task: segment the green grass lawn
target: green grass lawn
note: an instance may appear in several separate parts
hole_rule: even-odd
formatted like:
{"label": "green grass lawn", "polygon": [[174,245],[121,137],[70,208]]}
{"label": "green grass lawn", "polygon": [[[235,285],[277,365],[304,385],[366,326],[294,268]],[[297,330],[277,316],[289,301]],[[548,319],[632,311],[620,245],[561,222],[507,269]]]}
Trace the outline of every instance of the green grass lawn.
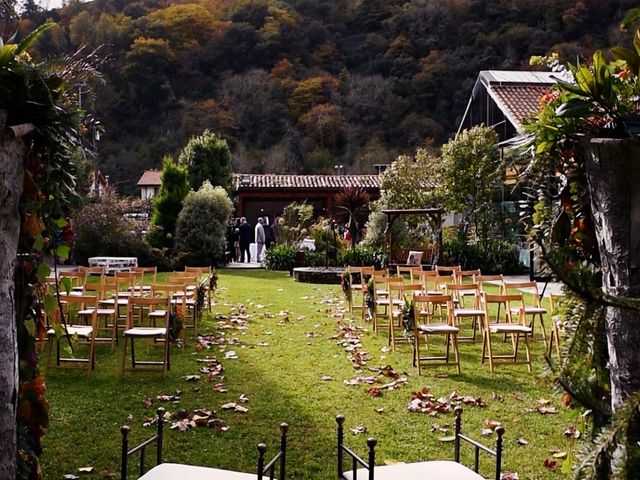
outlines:
{"label": "green grass lawn", "polygon": [[[257,270],[222,270],[212,316],[206,315],[201,330],[240,340],[238,345],[216,345],[208,350],[196,351],[193,338],[184,349],[172,348],[172,368],[166,379],[155,373],[129,373],[119,381],[119,347],[113,355],[108,346],[98,346],[96,372],[51,369],[47,379],[51,425],[44,440],[43,467],[45,478],[58,479],[69,473],[97,479],[119,470],[120,427],[126,423],[132,428],[131,439],[135,443],[152,434],[152,430],[141,425],[161,405],[171,412],[201,408],[214,410],[230,429],[224,432],[201,426],[187,431],[166,430],[165,461],[254,472],[257,442],[266,442],[270,453],[276,452],[279,422],[289,422],[288,479],[336,479],[335,415],[345,414],[347,427],[365,426],[365,434],[347,433],[347,443],[364,454],[367,436],[378,437],[377,462],[381,463],[453,458],[453,444],[441,440],[453,433],[437,429],[453,425],[453,412],[431,416],[407,411],[412,392],[428,386],[436,398],[453,394],[483,398],[486,407],[464,406],[464,431],[492,446],[496,436],[480,437],[485,421],[500,421],[505,427],[504,471],[517,471],[520,479],[560,479],[562,459],[553,459],[553,452],[571,452],[572,446],[562,433],[570,426],[585,430],[579,411],[566,408],[549,383],[540,376],[544,366],[543,347],[539,332],[533,346],[534,373],[528,374],[525,366],[498,366],[496,374],[480,363],[481,344],[461,344],[462,374],[458,376],[453,368],[428,367],[419,378],[411,364],[411,347],[403,343],[395,352],[385,351],[386,336],[373,334],[370,323],[358,320],[354,323],[367,329],[362,338],[362,349],[374,357],[358,373],[335,338],[341,310],[346,306],[338,285],[315,285],[295,283],[286,273]],[[358,376],[375,375],[368,367],[382,367],[389,364],[409,382],[376,398],[368,394],[369,385],[346,386],[343,382]],[[198,382],[188,382],[184,376],[198,374],[202,364],[196,360],[215,356],[224,367],[225,393],[216,392],[204,374]],[[247,330],[220,329],[215,315],[228,315],[241,304],[249,315]],[[220,409],[223,404],[237,401],[244,393],[249,399],[246,413]],[[539,399],[549,399],[559,413],[544,415],[535,410]],[[174,394],[178,389],[182,392],[179,404],[157,401],[157,395]],[[546,459],[558,462],[556,473],[543,465]],[[78,474],[78,467],[94,466],[93,474]],[[234,350],[239,358],[224,358],[227,351]],[[491,475],[491,464],[487,460],[483,474]],[[143,401],[145,395],[154,401],[149,407]],[[518,443],[517,439],[527,440],[526,446]]]}

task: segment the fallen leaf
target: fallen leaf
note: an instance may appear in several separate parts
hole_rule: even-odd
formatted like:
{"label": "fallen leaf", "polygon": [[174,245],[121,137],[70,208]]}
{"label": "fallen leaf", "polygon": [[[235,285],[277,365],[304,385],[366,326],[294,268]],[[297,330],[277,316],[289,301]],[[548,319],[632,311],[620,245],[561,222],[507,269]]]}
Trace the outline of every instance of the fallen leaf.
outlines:
{"label": "fallen leaf", "polygon": [[93,472],[94,468],[93,466],[88,466],[86,467],[82,467],[78,468],[78,471],[81,473],[89,473]]}
{"label": "fallen leaf", "polygon": [[368,390],[369,395],[373,397],[378,397],[382,395],[382,391],[380,388],[376,387],[370,387]]}
{"label": "fallen leaf", "polygon": [[64,480],[77,480],[80,478],[76,475],[72,474],[65,474],[63,477]]}
{"label": "fallen leaf", "polygon": [[504,397],[503,395],[496,392],[492,392],[492,396],[493,400],[499,401],[502,402],[504,401]]}
{"label": "fallen leaf", "polygon": [[516,472],[502,472],[501,476],[501,480],[520,480],[519,474]]}
{"label": "fallen leaf", "polygon": [[556,471],[557,469],[557,463],[555,460],[545,459],[543,463],[544,467],[552,471]]}
{"label": "fallen leaf", "polygon": [[572,426],[565,429],[563,433],[564,436],[568,438],[572,438],[576,439],[580,438],[581,434],[576,428]]}
{"label": "fallen leaf", "polygon": [[481,435],[484,436],[491,436],[493,432],[493,430],[488,428],[485,428],[481,429]]}
{"label": "fallen leaf", "polygon": [[367,428],[364,426],[357,426],[349,429],[355,435],[362,434],[367,432]]}
{"label": "fallen leaf", "polygon": [[241,405],[236,405],[234,409],[236,411],[242,413],[246,413],[250,410],[248,408]]}
{"label": "fallen leaf", "polygon": [[435,375],[436,378],[443,379],[448,377],[448,374],[445,372],[440,372]]}
{"label": "fallen leaf", "polygon": [[332,379],[332,377],[328,375],[325,375],[321,377],[321,380],[324,381],[331,381]]}
{"label": "fallen leaf", "polygon": [[523,396],[519,393],[515,391],[512,391],[512,396],[517,400],[523,402],[524,400]]}
{"label": "fallen leaf", "polygon": [[520,445],[525,446],[529,444],[528,440],[522,437],[521,437],[516,440],[518,445]]}
{"label": "fallen leaf", "polygon": [[144,406],[147,407],[148,407],[152,406],[153,402],[151,398],[145,395],[142,401]]}
{"label": "fallen leaf", "polygon": [[384,408],[380,407],[382,408],[375,408],[376,413],[381,414],[384,412]]}
{"label": "fallen leaf", "polygon": [[187,381],[197,381],[201,379],[200,375],[188,375],[184,377],[183,378]]}
{"label": "fallen leaf", "polygon": [[239,398],[239,400],[241,403],[245,403],[249,402],[249,398],[244,394],[241,394]]}
{"label": "fallen leaf", "polygon": [[231,351],[226,352],[224,358],[227,359],[238,359],[238,355],[237,354],[234,350],[229,350]]}
{"label": "fallen leaf", "polygon": [[552,457],[558,459],[563,459],[567,457],[567,453],[565,452],[559,452],[552,454]]}
{"label": "fallen leaf", "polygon": [[442,442],[451,442],[455,441],[456,437],[454,436],[449,436],[445,437],[440,437],[438,440]]}
{"label": "fallen leaf", "polygon": [[231,410],[236,408],[237,404],[233,402],[229,403],[227,403],[221,406],[222,409],[225,410]]}

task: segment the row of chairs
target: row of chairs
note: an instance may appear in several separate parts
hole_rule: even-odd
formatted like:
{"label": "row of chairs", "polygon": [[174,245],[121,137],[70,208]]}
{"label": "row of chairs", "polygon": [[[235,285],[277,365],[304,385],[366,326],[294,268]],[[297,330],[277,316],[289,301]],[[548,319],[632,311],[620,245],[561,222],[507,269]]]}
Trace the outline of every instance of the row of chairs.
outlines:
{"label": "row of chairs", "polygon": [[[60,308],[48,326],[49,352],[47,359],[47,369],[51,366],[52,351],[55,345],[56,357],[55,366],[86,364],[92,370],[95,366],[95,342],[109,342],[113,351],[118,340],[118,333],[121,329],[124,345],[122,350],[121,375],[127,370],[137,370],[161,367],[164,375],[170,367],[169,337],[171,314],[178,315],[183,323],[182,338],[186,342],[185,330],[192,329],[197,333],[199,316],[196,286],[207,269],[202,268],[197,271],[175,272],[164,279],[173,283],[163,284],[146,282],[135,285],[131,281],[138,272],[118,272],[113,277],[105,275],[69,289],[69,282],[59,278],[55,284],[64,292],[58,296]],[[161,360],[136,360],[135,339],[145,339],[151,344],[159,344],[164,348]],[[81,357],[75,352],[70,356],[62,357],[61,343],[66,341],[73,350],[73,340],[78,339],[88,344],[87,357]],[[131,369],[124,368],[128,346],[131,350]]]}
{"label": "row of chairs", "polygon": [[[354,480],[358,478],[370,480],[395,480],[403,478],[455,478],[461,480],[480,480],[484,478],[480,473],[480,453],[484,452],[495,458],[493,479],[499,480],[501,476],[502,464],[504,427],[500,426],[495,429],[497,437],[495,450],[490,448],[462,433],[462,408],[458,406],[454,410],[455,420],[454,461],[426,461],[411,463],[376,466],[375,456],[376,438],[368,438],[367,443],[369,449],[366,461],[344,443],[344,429],[345,417],[337,414],[337,462],[338,478],[342,480]],[[256,479],[256,475],[247,473],[213,468],[163,462],[163,447],[165,416],[165,409],[161,407],[157,411],[157,429],[154,434],[136,446],[130,447],[129,442],[130,427],[126,426],[121,427],[121,479],[127,480],[129,472],[129,460],[135,455],[139,455],[138,473],[141,480],[161,480],[179,478],[186,480],[204,478],[215,478],[221,480],[243,480]],[[284,422],[280,426],[280,439],[278,452],[269,460],[265,458],[267,447],[262,443],[257,445],[258,455],[256,472],[258,480],[265,478],[286,480],[286,461],[289,426]],[[474,463],[472,469],[461,463],[461,452],[463,443],[471,445],[474,453]],[[146,459],[146,448],[155,445],[155,466],[147,472]],[[344,463],[348,458],[350,465],[345,469]]]}
{"label": "row of chairs", "polygon": [[[373,328],[375,332],[387,331],[390,345],[395,349],[396,343],[404,338],[413,340],[414,363],[420,374],[422,362],[440,365],[450,365],[449,354],[453,349],[456,369],[460,372],[458,342],[475,342],[477,331],[481,330],[483,334],[483,362],[488,359],[491,371],[495,371],[495,364],[505,359],[512,363],[524,363],[531,370],[529,339],[533,337],[535,320],[539,319],[543,341],[547,347],[547,337],[544,322],[545,309],[541,304],[536,282],[505,282],[501,275],[482,275],[479,270],[464,271],[459,267],[437,267],[432,271],[424,271],[419,267],[398,267],[397,276],[392,277],[387,270],[375,270],[369,267],[350,268],[352,293],[361,292],[363,296],[362,312],[368,311],[373,321]],[[429,335],[445,335],[445,354],[421,357],[421,336],[427,349]],[[494,334],[511,337],[512,351],[507,354],[496,354],[491,338]],[[465,319],[471,319],[471,333],[466,336],[460,336],[460,328]],[[518,351],[520,339],[524,339],[526,360],[518,362]],[[494,295],[485,292],[486,283],[498,284],[500,294]],[[409,329],[402,322],[408,317],[413,318],[413,328]],[[406,337],[398,336],[396,332],[403,329],[412,330]],[[554,322],[554,337],[559,338],[557,327]],[[407,305],[412,305],[413,311],[407,312]],[[350,305],[352,311],[356,310],[353,300]],[[405,275],[409,276],[409,284],[405,283]],[[353,274],[359,274],[358,283]]]}

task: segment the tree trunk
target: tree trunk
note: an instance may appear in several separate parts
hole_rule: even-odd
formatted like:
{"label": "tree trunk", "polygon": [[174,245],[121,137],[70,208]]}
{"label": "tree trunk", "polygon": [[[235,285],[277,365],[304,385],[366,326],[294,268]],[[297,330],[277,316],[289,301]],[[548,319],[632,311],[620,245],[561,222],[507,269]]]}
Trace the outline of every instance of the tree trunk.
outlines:
{"label": "tree trunk", "polygon": [[18,392],[18,349],[14,296],[15,292],[14,279],[18,241],[20,229],[19,201],[22,193],[24,172],[23,161],[24,143],[18,139],[0,139],[0,446],[0,478],[12,479],[16,477],[16,455],[17,451],[16,426],[16,412]]}
{"label": "tree trunk", "polygon": [[[628,139],[591,139],[586,151],[585,163],[598,244],[602,265],[604,293],[625,297],[640,297],[640,142]],[[640,390],[640,311],[632,309],[608,306],[606,310],[606,326],[611,378],[612,408],[614,413],[629,396]]]}

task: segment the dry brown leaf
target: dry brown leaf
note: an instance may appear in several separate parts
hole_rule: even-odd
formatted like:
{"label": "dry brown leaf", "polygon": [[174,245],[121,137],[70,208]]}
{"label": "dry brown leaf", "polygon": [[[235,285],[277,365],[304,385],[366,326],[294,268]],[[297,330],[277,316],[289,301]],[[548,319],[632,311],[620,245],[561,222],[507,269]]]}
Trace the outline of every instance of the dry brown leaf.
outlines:
{"label": "dry brown leaf", "polygon": [[520,445],[525,446],[529,444],[528,440],[522,437],[521,437],[516,440],[518,445]]}
{"label": "dry brown leaf", "polygon": [[362,434],[367,432],[367,428],[364,426],[357,426],[349,429],[355,435]]}

